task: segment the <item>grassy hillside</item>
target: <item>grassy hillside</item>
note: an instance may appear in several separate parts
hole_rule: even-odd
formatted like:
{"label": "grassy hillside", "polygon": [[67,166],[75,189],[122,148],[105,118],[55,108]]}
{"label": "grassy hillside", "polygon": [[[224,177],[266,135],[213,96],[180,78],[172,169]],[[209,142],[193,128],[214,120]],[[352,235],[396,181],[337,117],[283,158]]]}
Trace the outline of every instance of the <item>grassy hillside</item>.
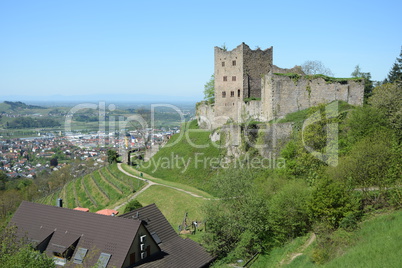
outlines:
{"label": "grassy hillside", "polygon": [[251,268],[274,267],[356,267],[363,267],[368,268],[373,267],[401,267],[402,261],[401,257],[402,241],[402,234],[401,230],[402,222],[402,211],[400,210],[388,214],[375,217],[360,224],[360,229],[351,233],[341,230],[333,235],[334,242],[331,249],[337,256],[328,262],[321,264],[317,264],[313,261],[316,257],[316,252],[321,249],[317,242],[312,243],[311,246],[305,249],[302,255],[294,258],[292,262],[285,264],[291,254],[297,252],[307,240],[308,236],[300,237],[282,247],[273,249],[269,255],[260,255]]}
{"label": "grassy hillside", "polygon": [[163,148],[147,162],[140,164],[139,169],[155,177],[161,178],[168,181],[177,182],[193,186],[209,193],[213,194],[214,190],[210,182],[210,178],[215,174],[217,165],[215,161],[219,161],[223,155],[221,155],[221,150],[216,147],[211,141],[209,137],[211,133],[205,130],[199,130],[196,121],[192,121],[189,127],[184,130],[179,134],[175,134]]}
{"label": "grassy hillside", "polygon": [[185,193],[169,188],[162,186],[154,185],[139,195],[136,199],[144,206],[155,203],[165,216],[176,231],[179,225],[182,223],[185,213],[188,213],[188,219],[192,221],[201,221],[205,220],[204,213],[202,209],[206,202],[212,202],[214,201],[205,200],[201,198],[197,198]]}
{"label": "grassy hillside", "polygon": [[162,184],[170,187],[174,187],[179,188],[183,190],[188,191],[205,198],[214,198],[214,196],[206,192],[189,185],[171,181],[153,177],[148,174],[138,170],[133,167],[126,164],[122,164],[121,167],[127,172],[133,175],[137,176],[141,176],[145,179],[149,180],[153,182]]}

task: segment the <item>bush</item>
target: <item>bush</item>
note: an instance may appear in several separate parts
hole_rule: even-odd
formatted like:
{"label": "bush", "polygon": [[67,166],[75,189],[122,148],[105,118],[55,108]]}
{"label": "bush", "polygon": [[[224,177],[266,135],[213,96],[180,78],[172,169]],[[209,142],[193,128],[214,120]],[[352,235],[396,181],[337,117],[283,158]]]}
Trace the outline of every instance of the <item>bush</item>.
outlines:
{"label": "bush", "polygon": [[143,207],[141,203],[138,201],[134,199],[130,201],[129,201],[124,210],[124,213],[127,213],[133,210]]}
{"label": "bush", "polygon": [[338,228],[343,218],[354,213],[358,214],[360,200],[351,194],[351,192],[341,183],[325,178],[320,181],[313,191],[311,200],[308,205],[311,218],[317,222],[321,222],[327,229],[334,229]]}
{"label": "bush", "polygon": [[45,255],[37,251],[35,251],[31,245],[26,242],[28,242],[26,238],[20,238],[16,235],[17,231],[17,227],[13,226],[9,226],[0,229],[0,267],[18,268],[21,267],[32,267],[51,268],[55,267],[53,260]]}
{"label": "bush", "polygon": [[311,228],[311,225],[308,212],[307,205],[309,201],[310,191],[307,187],[305,182],[301,181],[289,181],[285,186],[272,196],[268,203],[269,213],[268,221],[272,232],[272,237],[274,245],[280,244],[288,240],[304,234]]}

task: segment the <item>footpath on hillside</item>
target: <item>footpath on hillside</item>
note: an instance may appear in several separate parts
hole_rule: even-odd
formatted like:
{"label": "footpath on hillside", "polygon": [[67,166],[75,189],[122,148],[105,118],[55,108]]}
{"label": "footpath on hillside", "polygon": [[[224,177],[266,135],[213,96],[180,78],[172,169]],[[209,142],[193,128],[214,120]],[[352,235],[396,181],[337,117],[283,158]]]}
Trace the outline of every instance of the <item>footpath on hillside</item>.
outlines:
{"label": "footpath on hillside", "polygon": [[130,196],[128,200],[112,209],[117,210],[119,209],[135,198],[140,194],[146,190],[153,185],[157,185],[170,188],[190,195],[194,197],[199,198],[206,200],[214,200],[216,199],[204,197],[193,192],[177,187],[165,184],[162,181],[162,179],[158,179],[159,182],[152,181],[152,177],[148,175],[147,174],[147,178],[145,178],[138,176],[132,174],[123,169],[122,164],[118,162],[117,166],[120,172],[121,172],[129,176],[143,181],[147,184],[143,188],[132,195]]}
{"label": "footpath on hillside", "polygon": [[289,264],[296,258],[304,254],[304,251],[315,241],[316,237],[317,236],[313,233],[312,233],[309,239],[298,249],[294,252],[287,256],[283,259],[282,260],[279,265],[281,266]]}

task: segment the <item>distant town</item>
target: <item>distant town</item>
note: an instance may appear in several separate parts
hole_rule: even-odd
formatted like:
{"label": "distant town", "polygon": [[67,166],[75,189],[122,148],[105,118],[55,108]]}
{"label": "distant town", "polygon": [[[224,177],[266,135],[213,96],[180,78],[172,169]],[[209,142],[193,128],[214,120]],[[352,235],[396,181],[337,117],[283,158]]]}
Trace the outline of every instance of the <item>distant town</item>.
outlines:
{"label": "distant town", "polygon": [[96,162],[95,165],[102,165],[107,159],[106,153],[108,149],[129,149],[141,147],[149,148],[159,146],[168,140],[171,135],[180,132],[179,127],[175,127],[170,129],[148,129],[128,132],[124,135],[117,136],[113,133],[108,135],[104,133],[92,133],[86,134],[78,133],[68,136],[49,133],[35,137],[6,139],[2,138],[0,141],[0,170],[3,170],[10,178],[19,177],[33,178],[43,171],[49,172],[58,170],[72,160],[80,160],[84,161],[90,159]]}

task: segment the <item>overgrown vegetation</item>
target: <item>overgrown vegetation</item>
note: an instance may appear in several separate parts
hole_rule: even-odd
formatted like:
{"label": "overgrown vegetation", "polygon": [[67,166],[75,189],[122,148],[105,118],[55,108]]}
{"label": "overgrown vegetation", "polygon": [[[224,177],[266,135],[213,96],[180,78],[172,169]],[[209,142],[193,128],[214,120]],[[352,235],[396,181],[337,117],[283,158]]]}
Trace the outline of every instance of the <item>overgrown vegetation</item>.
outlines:
{"label": "overgrown vegetation", "polygon": [[0,266],[3,267],[17,268],[24,267],[36,267],[51,268],[56,267],[52,259],[46,255],[36,251],[32,245],[28,243],[28,239],[19,237],[16,234],[16,226],[10,226],[8,227],[0,227]]}
{"label": "overgrown vegetation", "polygon": [[[400,125],[402,117],[398,115],[402,108],[400,101],[401,86],[397,84],[385,84],[374,89],[373,94],[368,100],[369,105],[356,108],[342,102],[338,102],[337,113],[333,113],[323,105],[288,115],[279,122],[294,122],[294,136],[282,150],[281,155],[286,161],[285,167],[281,169],[238,168],[234,165],[228,169],[219,171],[212,179],[219,197],[219,205],[207,206],[208,232],[203,238],[209,250],[220,259],[216,265],[249,258],[258,252],[267,253],[286,242],[310,232],[317,234],[318,247],[309,258],[311,263],[324,264],[331,261],[335,256],[331,253],[344,246],[343,239],[352,236],[352,232],[357,229],[361,220],[368,214],[379,209],[402,208],[401,188],[402,168],[400,161],[402,153]],[[337,166],[319,159],[312,154],[310,149],[323,155],[329,152],[334,144],[328,140],[328,127],[331,123],[339,127],[338,140]],[[316,116],[313,123],[303,127],[303,121],[312,116]],[[251,152],[253,145],[242,148]]]}
{"label": "overgrown vegetation", "polygon": [[295,73],[273,73],[276,75],[281,76],[285,76],[291,78],[297,85],[297,82],[301,79],[311,80],[315,79],[320,78],[324,79],[328,84],[333,83],[339,83],[343,84],[348,82],[349,81],[356,81],[360,82],[364,79],[359,77],[345,78],[338,78],[327,76],[322,74],[306,75],[302,75]]}
{"label": "overgrown vegetation", "polygon": [[246,98],[245,97],[244,102],[247,103],[251,101],[260,101],[261,99],[262,98],[255,97],[249,97],[251,98]]}

